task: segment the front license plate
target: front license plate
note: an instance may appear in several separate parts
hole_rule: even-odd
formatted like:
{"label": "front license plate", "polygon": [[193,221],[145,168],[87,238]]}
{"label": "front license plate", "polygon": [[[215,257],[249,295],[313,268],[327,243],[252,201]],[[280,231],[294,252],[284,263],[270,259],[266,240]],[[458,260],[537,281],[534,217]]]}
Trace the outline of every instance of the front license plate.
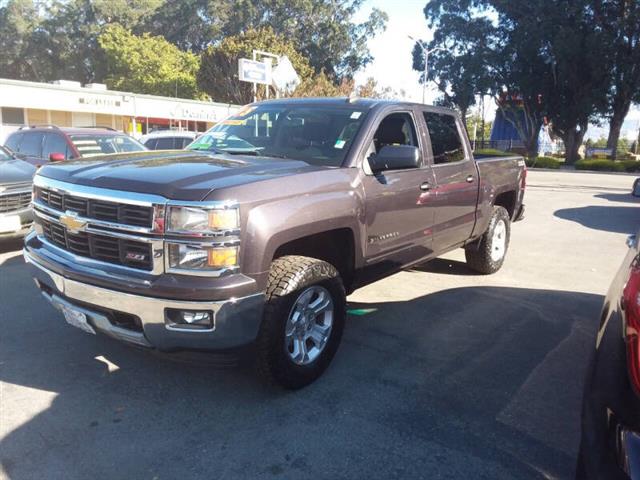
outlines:
{"label": "front license plate", "polygon": [[75,327],[79,328],[84,331],[95,335],[96,333],[92,326],[88,324],[87,320],[87,316],[82,312],[72,308],[65,305],[60,304],[60,308],[65,318],[66,322]]}
{"label": "front license plate", "polygon": [[0,216],[0,233],[15,232],[21,230],[21,221],[19,215],[11,215],[9,216]]}

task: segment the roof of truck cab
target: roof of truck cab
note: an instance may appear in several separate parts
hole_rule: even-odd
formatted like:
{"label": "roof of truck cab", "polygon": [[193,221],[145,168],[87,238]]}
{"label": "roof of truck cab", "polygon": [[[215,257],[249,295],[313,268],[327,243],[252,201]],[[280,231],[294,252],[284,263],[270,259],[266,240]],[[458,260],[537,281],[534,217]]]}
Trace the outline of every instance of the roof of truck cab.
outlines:
{"label": "roof of truck cab", "polygon": [[312,105],[345,106],[371,108],[385,104],[391,104],[414,105],[413,103],[400,100],[366,98],[354,97],[356,98],[342,97],[300,97],[296,98],[292,98],[265,100],[251,105],[263,105],[267,104],[272,105],[288,105],[293,104]]}

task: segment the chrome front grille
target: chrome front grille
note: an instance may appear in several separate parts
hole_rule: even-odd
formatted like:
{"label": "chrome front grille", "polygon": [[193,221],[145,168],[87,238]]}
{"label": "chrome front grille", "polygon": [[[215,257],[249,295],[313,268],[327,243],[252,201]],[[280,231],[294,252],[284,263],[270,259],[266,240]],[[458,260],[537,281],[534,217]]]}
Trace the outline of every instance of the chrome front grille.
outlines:
{"label": "chrome front grille", "polygon": [[26,191],[11,193],[13,192],[0,194],[0,213],[10,213],[20,211],[28,208],[31,202],[32,195],[30,190]]}
{"label": "chrome front grille", "polygon": [[70,261],[83,263],[90,267],[97,262],[102,264],[101,269],[109,264],[128,271],[123,273],[146,273],[158,275],[168,272],[189,275],[220,276],[236,270],[236,268],[223,268],[205,273],[190,271],[185,273],[172,271],[166,263],[169,245],[177,243],[200,244],[210,247],[220,247],[239,244],[239,231],[215,231],[209,236],[195,238],[177,233],[165,233],[165,212],[173,205],[183,206],[190,204],[212,208],[237,208],[235,202],[200,202],[174,201],[158,195],[107,189],[68,183],[37,175],[34,178],[33,210],[36,218],[35,231],[41,241],[58,255],[73,255]]}
{"label": "chrome front grille", "polygon": [[153,228],[153,207],[146,206],[122,204],[106,201],[79,197],[65,192],[59,192],[51,189],[40,187],[36,187],[36,197],[39,202],[53,209],[61,212],[72,211],[89,220],[94,219],[102,221],[138,227]]}
{"label": "chrome front grille", "polygon": [[136,269],[153,270],[153,256],[152,247],[150,243],[131,240],[93,233],[84,232],[72,233],[63,226],[45,219],[37,220],[41,226],[45,238],[55,245],[77,255],[113,264],[121,265]]}

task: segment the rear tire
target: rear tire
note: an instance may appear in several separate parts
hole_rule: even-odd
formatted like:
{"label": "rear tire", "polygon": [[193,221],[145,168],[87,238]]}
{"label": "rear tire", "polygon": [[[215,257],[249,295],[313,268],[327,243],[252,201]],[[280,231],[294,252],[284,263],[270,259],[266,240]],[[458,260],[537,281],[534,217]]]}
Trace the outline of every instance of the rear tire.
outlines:
{"label": "rear tire", "polygon": [[508,249],[510,237],[510,218],[506,209],[500,206],[494,206],[492,215],[487,230],[479,240],[465,247],[465,254],[467,265],[472,269],[483,274],[491,274],[496,272],[502,267]]}
{"label": "rear tire", "polygon": [[343,332],[346,314],[346,297],[343,283],[335,267],[321,260],[300,256],[284,256],[273,261],[269,274],[265,310],[257,341],[257,370],[268,383],[278,384],[288,389],[299,389],[315,381],[329,365],[339,346]]}

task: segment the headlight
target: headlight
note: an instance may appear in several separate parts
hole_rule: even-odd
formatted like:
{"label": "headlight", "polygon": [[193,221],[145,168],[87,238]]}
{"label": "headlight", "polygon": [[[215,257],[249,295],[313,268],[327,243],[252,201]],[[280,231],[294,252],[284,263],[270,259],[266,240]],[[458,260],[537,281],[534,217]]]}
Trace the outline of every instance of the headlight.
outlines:
{"label": "headlight", "polygon": [[207,209],[194,207],[178,206],[170,206],[167,215],[168,219],[167,232],[197,235],[204,235],[222,230],[234,230],[239,228],[239,217],[237,208],[219,208]]}
{"label": "headlight", "polygon": [[201,271],[203,272],[228,268],[236,267],[238,263],[238,247],[203,247],[194,245],[171,243],[169,246],[169,267],[172,269]]}

